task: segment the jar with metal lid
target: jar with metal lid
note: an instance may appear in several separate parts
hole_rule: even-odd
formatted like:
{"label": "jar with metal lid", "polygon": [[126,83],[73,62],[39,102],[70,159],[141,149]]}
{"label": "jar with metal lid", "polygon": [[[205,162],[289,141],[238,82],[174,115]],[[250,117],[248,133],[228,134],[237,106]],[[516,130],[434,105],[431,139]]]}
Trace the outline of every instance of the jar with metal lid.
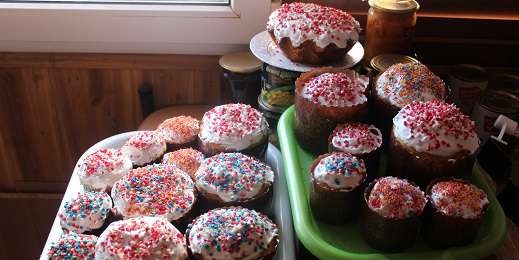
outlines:
{"label": "jar with metal lid", "polygon": [[249,52],[237,52],[224,55],[219,59],[219,63],[223,70],[223,76],[227,81],[232,94],[233,102],[239,103],[243,103],[256,106],[256,99],[261,90],[261,62]]}
{"label": "jar with metal lid", "polygon": [[414,58],[410,56],[403,55],[397,54],[381,54],[374,57],[370,60],[370,66],[374,69],[376,74],[378,74],[382,73],[386,70],[391,66],[398,63],[405,63],[416,62],[420,62]]}
{"label": "jar with metal lid", "polygon": [[472,117],[475,122],[476,130],[480,138],[483,142],[487,140],[490,135],[496,133],[497,131],[493,126],[498,116],[503,115],[513,120],[518,121],[519,119],[519,98],[511,93],[500,90],[487,90],[484,94],[473,110]]}
{"label": "jar with metal lid", "polygon": [[453,92],[453,101],[461,110],[464,114],[471,115],[474,106],[480,98],[488,83],[486,70],[484,68],[470,64],[459,64],[453,66],[449,73],[448,80],[450,86]]}
{"label": "jar with metal lid", "polygon": [[419,10],[419,4],[413,0],[368,0],[370,7],[368,12],[366,34],[365,59],[367,61],[380,54],[391,53],[410,55],[414,52],[413,41],[417,18],[416,12]]}

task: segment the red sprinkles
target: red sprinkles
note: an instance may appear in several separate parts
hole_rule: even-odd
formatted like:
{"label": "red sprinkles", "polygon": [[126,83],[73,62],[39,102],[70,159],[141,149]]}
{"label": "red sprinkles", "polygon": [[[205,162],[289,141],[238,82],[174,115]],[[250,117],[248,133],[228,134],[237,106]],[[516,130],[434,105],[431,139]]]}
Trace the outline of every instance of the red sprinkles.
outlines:
{"label": "red sprinkles", "polygon": [[146,150],[154,146],[152,145],[165,143],[164,139],[156,132],[154,131],[141,131],[136,134],[129,139],[125,145],[127,145],[135,147],[141,150]]}
{"label": "red sprinkles", "polygon": [[365,86],[357,83],[354,78],[345,73],[340,72],[338,73],[324,73],[309,80],[304,86],[303,95],[315,103],[321,103],[333,105],[340,101],[346,101],[354,104],[358,103],[358,99],[365,99]]}
{"label": "red sprinkles", "polygon": [[178,142],[188,142],[195,139],[200,129],[200,124],[199,120],[189,116],[177,116],[164,121],[158,126],[157,130],[163,133],[164,138],[169,142],[173,143]]}
{"label": "red sprinkles", "polygon": [[369,196],[368,203],[369,207],[383,216],[388,218],[399,219],[403,219],[421,214],[427,201],[423,192],[418,187],[411,184],[406,180],[390,176],[388,177],[384,177],[377,180]]}
{"label": "red sprinkles", "polygon": [[435,183],[431,190],[431,199],[436,209],[449,216],[468,218],[476,218],[480,216],[489,202],[485,192],[474,185],[454,180],[442,181]]}
{"label": "red sprinkles", "polygon": [[350,124],[341,124],[336,127],[332,133],[329,138],[329,142],[336,147],[341,149],[347,152],[354,153],[351,151],[361,148],[365,148],[366,152],[369,152],[375,150],[382,145],[382,138],[381,133],[378,129],[371,125],[360,123],[352,123]]}
{"label": "red sprinkles", "polygon": [[195,174],[205,156],[199,151],[191,148],[181,149],[173,152],[167,153],[163,156],[162,164],[170,164],[175,166],[186,172],[192,176]]}
{"label": "red sprinkles", "polygon": [[203,124],[207,123],[208,130],[212,133],[218,136],[231,136],[240,138],[253,133],[266,127],[262,114],[257,110],[248,105],[242,104],[228,104],[215,107],[204,114]]}
{"label": "red sprinkles", "polygon": [[124,163],[124,157],[122,153],[119,149],[101,149],[85,157],[82,163],[79,167],[86,176],[97,175],[109,174],[113,172],[117,168],[123,167]]}

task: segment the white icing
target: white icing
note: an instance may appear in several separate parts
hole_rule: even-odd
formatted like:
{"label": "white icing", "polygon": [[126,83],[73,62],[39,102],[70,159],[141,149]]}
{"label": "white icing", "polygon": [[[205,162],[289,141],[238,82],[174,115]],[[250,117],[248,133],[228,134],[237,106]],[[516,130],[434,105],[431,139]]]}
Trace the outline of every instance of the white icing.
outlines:
{"label": "white icing", "polygon": [[[205,143],[210,143],[220,145],[224,147],[226,151],[240,151],[250,147],[264,140],[268,134],[268,125],[266,120],[260,112],[252,108],[248,105],[240,104],[228,104],[215,107],[204,114],[201,124],[201,130],[199,136],[200,140]],[[225,130],[222,130],[222,125],[228,125]]]}
{"label": "white icing", "polygon": [[[367,129],[361,134],[365,134],[360,138],[354,134],[349,134],[340,130],[336,131],[332,134],[332,138],[331,143],[334,148],[341,151],[350,153],[354,155],[366,154],[376,150],[381,146],[382,142],[382,135],[379,129],[372,125],[366,125]],[[355,125],[351,125],[351,127],[355,127]]]}
{"label": "white icing", "polygon": [[[154,161],[164,154],[167,149],[166,143],[164,139],[157,133],[153,131],[142,131],[131,137],[125,145],[121,149],[122,153],[128,156],[131,160],[134,165],[140,166]],[[136,146],[136,143],[144,143],[146,146]]]}
{"label": "white icing", "polygon": [[112,187],[114,183],[132,169],[132,162],[128,155],[122,153],[118,150],[114,149],[102,149],[91,154],[86,157],[85,158],[78,167],[77,173],[80,179],[80,183],[88,189],[99,191],[103,191]]}
{"label": "white icing", "polygon": [[86,192],[79,193],[66,202],[65,203],[58,213],[58,218],[59,216],[61,226],[68,231],[72,231],[80,233],[97,229],[103,225],[113,205],[110,196],[104,192],[96,192],[84,191]]}
{"label": "white icing", "polygon": [[199,131],[199,122],[197,119],[187,116],[177,116],[179,117],[170,118],[165,120],[158,126],[157,130],[165,140],[168,143],[176,144],[180,144],[187,143],[193,141],[196,137]]}
{"label": "white icing", "polygon": [[363,161],[345,153],[333,153],[321,159],[314,169],[313,174],[314,179],[319,183],[324,183],[330,188],[348,191],[357,187],[364,181],[366,174],[366,169]]}
{"label": "white icing", "polygon": [[141,259],[145,260],[166,259],[188,259],[187,248],[183,235],[170,223],[166,219],[154,217],[137,217],[131,219],[113,222],[108,227],[101,235],[97,241],[95,259],[98,260],[120,260]]}
{"label": "white icing", "polygon": [[483,210],[489,203],[488,199],[485,193],[481,190],[474,186],[470,184],[464,184],[469,185],[470,189],[473,189],[474,194],[470,194],[475,197],[462,197],[468,194],[455,194],[453,192],[438,190],[433,186],[431,194],[431,201],[437,210],[448,216],[457,216],[461,217],[465,219],[474,219],[480,217]]}
{"label": "white icing", "polygon": [[[285,18],[279,18],[280,11],[283,10],[283,6],[270,14],[267,24],[267,30],[273,32],[278,44],[284,38],[288,37],[294,47],[298,47],[307,40],[312,40],[319,48],[324,48],[333,43],[340,48],[345,48],[349,40],[356,41],[359,39],[360,25],[355,19],[341,19],[341,22],[348,23],[348,26],[330,26],[338,22],[335,17],[329,17],[323,16],[321,21],[307,14],[318,13],[331,15],[338,12],[346,16],[346,12],[334,8],[319,6],[314,4],[294,3],[291,5],[301,5],[305,12],[303,13],[290,12]],[[319,34],[314,30],[310,30],[306,33],[299,28],[308,27],[312,27],[315,21],[319,21],[319,29],[326,33]]]}
{"label": "white icing", "polygon": [[324,73],[313,78],[306,82],[301,93],[301,97],[323,106],[334,107],[350,107],[368,102],[365,94],[366,88],[369,82],[369,78],[350,70],[346,70],[339,73]]}

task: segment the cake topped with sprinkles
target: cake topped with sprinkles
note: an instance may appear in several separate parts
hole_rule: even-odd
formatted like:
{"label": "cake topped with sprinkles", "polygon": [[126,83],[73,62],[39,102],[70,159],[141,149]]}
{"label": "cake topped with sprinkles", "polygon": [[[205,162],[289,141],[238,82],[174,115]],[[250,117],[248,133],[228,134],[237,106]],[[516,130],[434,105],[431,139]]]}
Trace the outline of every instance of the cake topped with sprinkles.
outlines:
{"label": "cake topped with sprinkles", "polygon": [[453,180],[440,181],[435,183],[430,190],[430,196],[431,202],[438,211],[448,216],[459,217],[466,219],[475,219],[480,217],[485,211],[489,203],[486,193],[482,190],[467,182],[453,179]]}
{"label": "cake topped with sprinkles", "polygon": [[166,259],[175,260],[181,260],[188,259],[187,249],[184,236],[170,223],[166,219],[157,217],[137,217],[135,218],[113,222],[108,227],[99,237],[96,247],[96,259],[115,260],[132,260],[136,259],[143,260]]}
{"label": "cake topped with sprinkles", "polygon": [[433,100],[426,102],[413,102],[400,110],[393,120],[394,125],[393,130],[394,136],[401,142],[411,147],[418,152],[427,152],[425,153],[441,156],[450,156],[461,152],[465,152],[469,154],[474,154],[479,147],[479,139],[475,130],[475,124],[469,117],[465,115],[454,105],[446,103],[440,100]]}
{"label": "cake topped with sprinkles", "polygon": [[122,152],[129,157],[134,165],[141,166],[154,161],[164,154],[167,148],[166,143],[164,139],[158,132],[152,131],[139,131],[127,141],[121,149]]}
{"label": "cake topped with sprinkles", "polygon": [[221,202],[246,202],[264,194],[269,190],[274,180],[274,174],[271,168],[267,165],[251,157],[238,153],[221,153],[204,160],[195,175],[196,186],[200,192],[206,196],[217,196]]}
{"label": "cake topped with sprinkles", "polygon": [[348,70],[344,72],[327,72],[314,77],[307,81],[303,87],[301,94],[302,97],[316,104],[329,107],[349,107],[365,103],[367,100],[365,93],[368,82],[368,78],[364,76],[360,75],[353,71]]}
{"label": "cake topped with sprinkles", "polygon": [[371,190],[368,199],[368,204],[369,208],[384,217],[394,219],[405,219],[411,217],[418,216],[422,213],[427,201],[424,192],[421,191],[419,187],[413,185],[404,179],[388,176],[376,180],[376,182]]}
{"label": "cake topped with sprinkles", "polygon": [[49,250],[47,255],[50,260],[75,260],[79,259],[86,260],[95,260],[95,246],[97,241],[97,237],[93,235],[78,234],[74,232],[70,232],[61,236],[58,241],[52,242]]}
{"label": "cake topped with sprinkles", "polygon": [[79,165],[77,173],[79,177],[81,184],[88,189],[104,191],[102,190],[107,190],[112,187],[115,181],[116,181],[126,174],[132,167],[132,163],[129,157],[121,152],[119,149],[101,149],[91,154],[86,156]]}
{"label": "cake topped with sprinkles", "polygon": [[186,173],[174,166],[161,164],[154,164],[132,170],[120,180],[116,182],[112,190],[112,197],[114,202],[114,206],[118,213],[127,218],[138,216],[157,216],[164,217],[170,221],[176,220],[181,218],[191,210],[196,200],[196,193],[194,183]]}
{"label": "cake topped with sprinkles", "polygon": [[319,48],[325,48],[330,44],[334,44],[340,48],[345,48],[348,41],[356,41],[359,39],[360,25],[351,15],[344,11],[335,8],[318,5],[319,4],[295,2],[281,5],[281,7],[271,13],[268,20],[266,28],[275,38],[278,43],[284,38],[290,39],[292,46],[298,47],[306,41],[309,40],[315,43]]}
{"label": "cake topped with sprinkles", "polygon": [[200,123],[198,119],[188,116],[178,116],[171,118],[167,119],[158,126],[157,131],[160,133],[167,143],[178,144],[182,144],[190,142],[195,140],[199,132],[200,128]]}
{"label": "cake topped with sprinkles", "polygon": [[376,91],[378,96],[389,101],[394,106],[401,108],[413,101],[427,101],[435,99],[445,99],[447,95],[447,89],[444,82],[424,65],[416,62],[412,62],[410,63],[398,63],[391,66],[379,76],[376,82]]}
{"label": "cake topped with sprinkles", "polygon": [[318,161],[312,171],[312,178],[319,184],[324,184],[329,188],[336,190],[344,190],[349,191],[359,186],[366,179],[366,170],[364,161],[348,153],[340,152],[334,152],[318,157]]}
{"label": "cake topped with sprinkles", "polygon": [[226,150],[239,151],[258,143],[265,139],[268,134],[268,127],[267,122],[262,113],[248,105],[242,104],[227,104],[214,107],[205,113],[202,119],[199,137],[201,141],[218,144],[224,146]]}
{"label": "cake topped with sprinkles", "polygon": [[78,233],[82,233],[86,231],[91,231],[102,227],[111,210],[113,205],[110,196],[105,192],[83,191],[85,192],[80,192],[69,200],[65,202],[63,206],[58,213],[58,215],[60,222],[62,228],[68,231],[73,231]]}
{"label": "cake topped with sprinkles", "polygon": [[186,172],[193,178],[205,156],[200,151],[190,148],[186,149],[181,149],[173,152],[167,153],[163,156],[162,164],[168,164],[173,165]]}
{"label": "cake topped with sprinkles", "polygon": [[372,125],[361,123],[348,123],[344,124],[341,124],[336,127],[329,138],[329,144],[338,150],[356,155],[369,153],[381,147],[382,143],[382,135],[379,129]]}
{"label": "cake topped with sprinkles", "polygon": [[212,210],[198,217],[187,228],[186,235],[191,253],[198,259],[262,259],[274,253],[278,242],[278,230],[275,224],[265,215],[256,211],[240,207],[226,207]]}

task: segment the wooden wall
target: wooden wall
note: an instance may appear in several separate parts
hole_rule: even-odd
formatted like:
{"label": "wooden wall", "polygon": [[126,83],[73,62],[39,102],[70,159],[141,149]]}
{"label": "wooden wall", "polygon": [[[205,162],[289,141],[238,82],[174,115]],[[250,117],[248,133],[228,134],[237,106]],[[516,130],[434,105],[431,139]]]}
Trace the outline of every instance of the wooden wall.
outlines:
{"label": "wooden wall", "polygon": [[0,53],[0,173],[0,192],[12,191],[21,192],[62,192],[69,178],[75,162],[87,147],[102,139],[119,132],[135,130],[142,120],[142,115],[138,92],[139,87],[147,85],[152,87],[155,103],[157,108],[175,104],[217,104],[221,98],[220,81],[220,70],[215,56],[78,54],[38,54],[20,53],[16,54]]}

